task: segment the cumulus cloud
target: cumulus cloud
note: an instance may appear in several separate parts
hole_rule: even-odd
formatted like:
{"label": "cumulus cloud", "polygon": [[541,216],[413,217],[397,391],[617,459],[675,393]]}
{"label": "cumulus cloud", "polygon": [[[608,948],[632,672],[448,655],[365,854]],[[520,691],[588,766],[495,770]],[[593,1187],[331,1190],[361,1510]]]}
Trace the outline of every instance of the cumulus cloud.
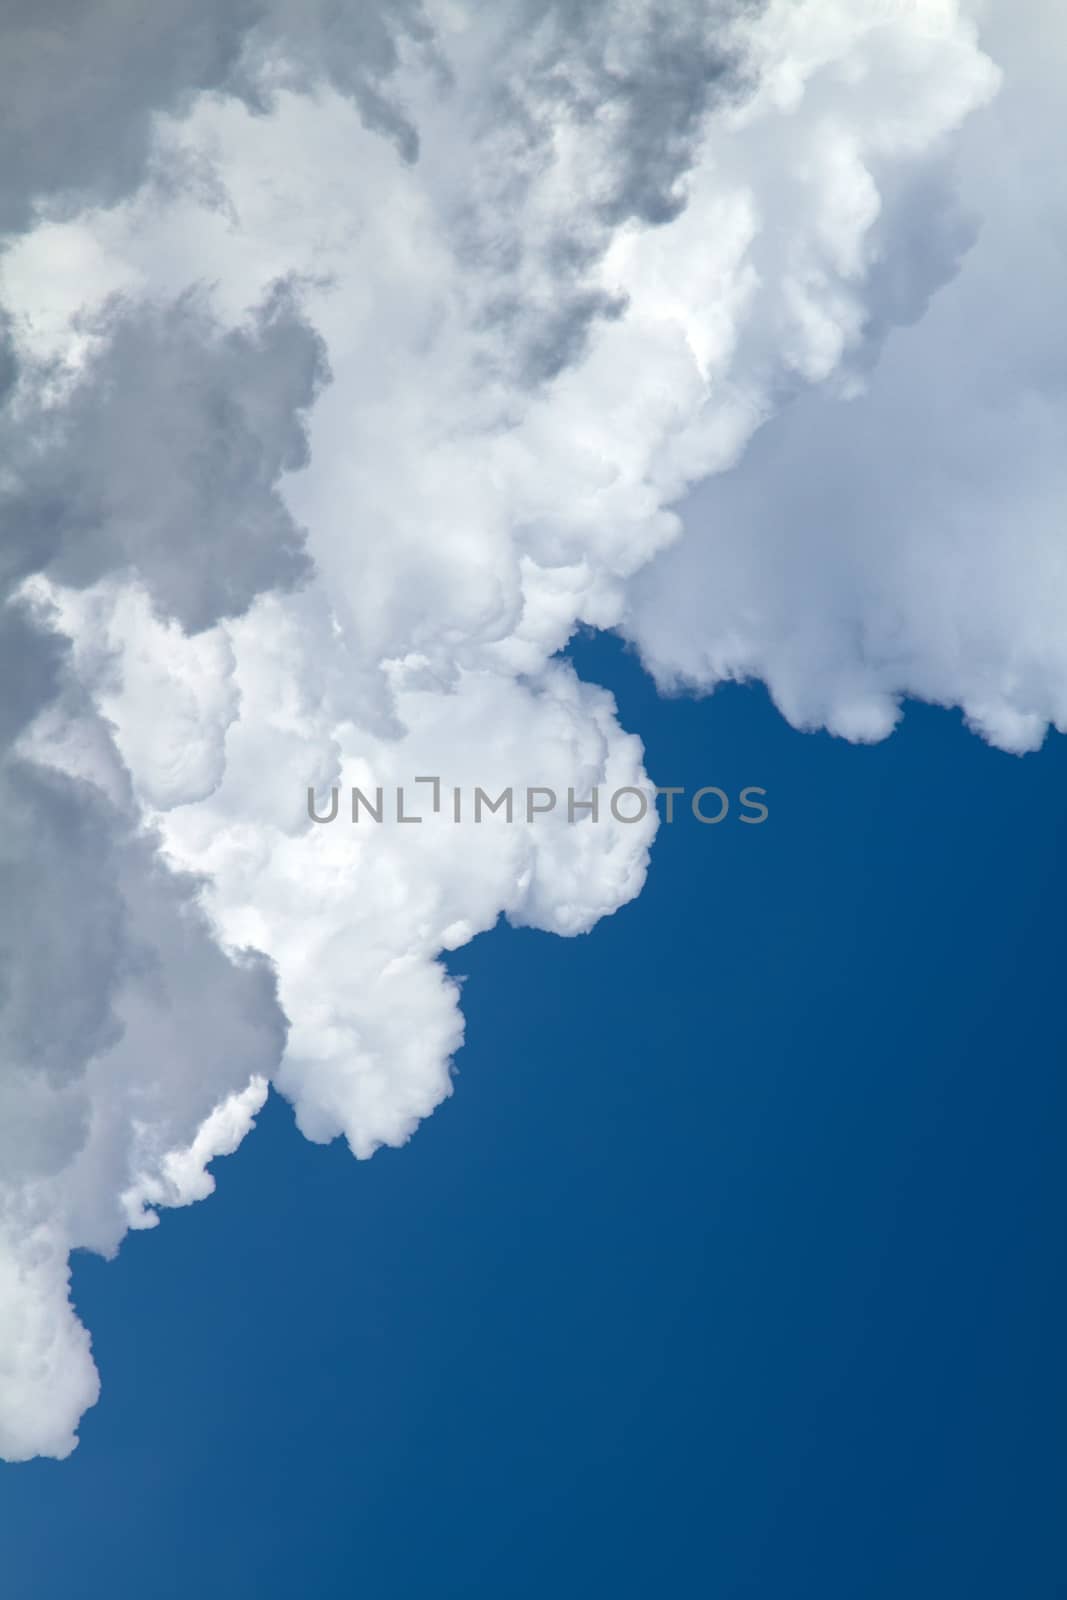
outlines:
{"label": "cumulus cloud", "polygon": [[[1004,72],[1004,88],[984,115],[969,122],[950,151],[931,164],[917,190],[901,197],[885,247],[904,259],[885,254],[872,281],[872,325],[905,323],[857,385],[809,390],[772,420],[734,471],[698,486],[679,507],[687,536],[631,586],[625,629],[663,686],[705,690],[727,678],[761,677],[790,721],[860,740],[882,739],[893,727],[907,696],[961,709],[978,733],[1008,751],[1036,749],[1050,726],[1067,731],[1067,591],[1064,563],[1064,369],[1051,333],[1067,315],[1060,264],[1067,239],[1067,207],[1045,154],[1059,115],[1059,87],[1067,61],[1067,32],[1038,0],[985,20],[985,39]],[[918,272],[942,290],[930,302]]]}
{"label": "cumulus cloud", "polygon": [[[96,1386],[87,1341],[67,1302],[66,1254],[75,1244],[112,1252],[125,1230],[210,1191],[209,1162],[244,1136],[272,1078],[312,1140],[344,1136],[357,1156],[403,1142],[448,1092],[463,1028],[456,987],[438,960],[498,920],[578,935],[640,892],[656,821],[551,814],[449,818],[449,796],[542,786],[579,799],[652,784],[610,698],[557,656],[579,625],[626,629],[664,684],[709,687],[719,676],[764,675],[788,716],[863,738],[888,730],[899,692],[956,701],[992,737],[1057,694],[1053,644],[1020,660],[987,647],[1036,616],[993,514],[983,519],[989,583],[962,599],[962,526],[922,543],[940,473],[931,445],[905,504],[915,534],[900,539],[898,416],[927,366],[952,364],[952,325],[896,381],[895,400],[839,454],[842,418],[870,417],[885,373],[940,315],[982,255],[1001,190],[976,183],[999,75],[954,0],[535,0],[233,9],[224,28],[186,0],[188,51],[168,54],[166,21],[108,53],[118,7],[99,4],[84,16],[107,70],[71,89],[69,128],[87,126],[93,96],[118,84],[94,145],[67,162],[47,139],[7,226],[23,227],[0,262],[11,461],[0,482],[8,525],[9,730],[11,924],[0,936],[6,978],[3,1101],[11,1138],[0,1196],[0,1454],[65,1453]],[[404,795],[411,822],[346,819],[351,789]],[[881,473],[884,537],[850,525],[846,505]],[[26,123],[47,75],[27,23]],[[307,789],[343,798],[336,823],[309,819]],[[927,551],[955,605],[940,610],[922,564]],[[973,279],[969,315],[989,293],[995,265]],[[31,880],[46,886],[34,915],[19,915]]]}
{"label": "cumulus cloud", "polygon": [[[137,620],[148,638],[180,634],[191,662],[183,691],[162,665],[157,671],[172,693],[161,782],[169,799],[210,790],[218,775],[198,769],[183,746],[182,724],[233,718],[211,623],[242,611],[263,586],[296,582],[308,568],[300,533],[276,492],[276,479],[305,458],[301,417],[322,371],[320,343],[280,290],[241,327],[220,330],[194,296],[167,306],[109,306],[74,365],[11,356],[4,419],[11,442],[0,493],[4,540],[0,565],[0,801],[5,817],[0,868],[0,1456],[69,1453],[75,1422],[98,1391],[87,1338],[69,1305],[67,1255],[77,1245],[112,1252],[128,1226],[145,1226],[154,1204],[185,1204],[211,1187],[206,1162],[232,1148],[234,1128],[246,1128],[284,1049],[285,1028],[273,970],[263,954],[223,949],[198,903],[199,882],[164,862],[93,688],[111,681],[117,657],[106,639],[93,646],[91,664],[59,628],[46,586],[61,576],[76,596],[105,580],[143,604]],[[144,672],[128,680],[140,695],[143,741],[160,747],[150,648],[143,649]],[[224,540],[234,557],[223,570],[215,559]],[[136,650],[137,629],[129,626],[123,646]]]}
{"label": "cumulus cloud", "polygon": [[[47,702],[57,751],[64,709],[78,727],[79,758],[113,758],[119,796],[108,795],[105,785],[48,763],[42,737],[35,760],[21,755],[17,744],[0,764],[0,798],[6,822],[0,846],[0,1156],[0,1453],[9,1459],[70,1452],[76,1419],[97,1394],[88,1341],[68,1302],[67,1254],[77,1245],[111,1253],[129,1225],[143,1225],[145,1203],[178,1204],[202,1192],[204,1163],[230,1147],[220,1127],[214,1146],[203,1134],[221,1105],[249,1121],[248,1089],[279,1061],[286,1036],[272,968],[259,953],[223,952],[196,900],[196,881],[168,869],[130,800],[122,797],[121,769],[103,729],[91,749],[91,718],[74,689]],[[22,652],[40,648],[43,683],[51,640],[28,631],[19,641]],[[184,1189],[168,1179],[176,1160],[187,1174]]]}

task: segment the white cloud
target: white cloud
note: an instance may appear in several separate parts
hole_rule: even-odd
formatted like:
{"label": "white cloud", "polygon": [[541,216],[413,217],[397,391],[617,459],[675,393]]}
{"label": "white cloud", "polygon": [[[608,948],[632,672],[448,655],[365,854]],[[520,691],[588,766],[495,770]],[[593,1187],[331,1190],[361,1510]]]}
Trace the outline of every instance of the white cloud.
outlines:
{"label": "white cloud", "polygon": [[[38,837],[41,875],[70,896],[48,860],[52,836],[81,876],[85,922],[113,931],[94,945],[76,916],[44,964],[9,939],[15,1022],[38,1013],[33,981],[48,992],[49,1037],[16,1028],[5,1085],[12,1125],[32,1129],[0,1195],[11,1333],[0,1368],[0,1453],[64,1453],[96,1388],[86,1341],[67,1304],[65,1252],[78,1243],[107,1252],[156,1205],[184,1204],[210,1191],[207,1163],[242,1137],[272,1077],[313,1140],[344,1134],[358,1156],[404,1140],[450,1090],[450,1059],[463,1038],[457,991],[437,959],[498,920],[578,934],[640,892],[655,821],[568,823],[564,809],[532,822],[310,823],[306,787],[393,791],[427,773],[464,790],[648,786],[639,742],[619,727],[612,699],[553,658],[580,624],[627,627],[666,682],[763,673],[789,714],[858,735],[886,731],[900,684],[866,678],[854,640],[875,616],[905,613],[905,630],[944,643],[927,582],[898,561],[892,614],[879,541],[851,539],[843,522],[797,527],[803,495],[783,468],[780,514],[740,459],[754,432],[784,404],[790,426],[823,385],[822,417],[862,416],[858,390],[888,338],[888,358],[927,327],[974,236],[949,161],[962,124],[992,98],[998,76],[951,1],[774,0],[767,6],[521,0],[492,10],[437,0],[338,25],[274,4],[203,80],[232,88],[182,105],[170,77],[124,184],[155,163],[155,176],[111,207],[40,219],[0,261],[20,375],[9,405],[22,431],[9,491],[34,661],[19,713],[13,784],[43,786],[68,818]],[[993,732],[1009,700],[1004,657],[959,649],[952,691]],[[1006,631],[1036,615],[989,518],[998,588],[972,600]],[[734,494],[730,530],[699,538],[699,497]],[[116,166],[73,174],[89,198],[119,193]],[[829,424],[812,425],[825,479],[850,482],[826,444]],[[870,470],[900,470],[895,435]],[[38,943],[59,923],[44,902]]]}
{"label": "white cloud", "polygon": [[941,244],[951,266],[970,240],[963,268],[926,307],[922,298],[857,392],[823,389],[802,394],[770,424],[735,471],[701,485],[679,506],[687,537],[632,585],[625,628],[663,685],[707,688],[728,677],[762,677],[785,715],[800,727],[824,726],[850,739],[880,739],[891,730],[907,695],[961,709],[978,732],[1007,751],[1038,746],[1050,725],[1067,730],[1067,552],[1064,540],[1067,462],[1063,446],[1065,372],[1054,334],[1067,316],[1062,259],[1067,242],[1067,206],[1048,154],[1060,116],[1060,88],[1067,63],[1067,31],[1044,3],[1030,2],[986,22],[986,40],[1006,73],[1002,91],[988,111],[970,121],[915,197],[900,200],[896,232],[911,257],[876,284],[883,292],[899,290],[905,272]]}

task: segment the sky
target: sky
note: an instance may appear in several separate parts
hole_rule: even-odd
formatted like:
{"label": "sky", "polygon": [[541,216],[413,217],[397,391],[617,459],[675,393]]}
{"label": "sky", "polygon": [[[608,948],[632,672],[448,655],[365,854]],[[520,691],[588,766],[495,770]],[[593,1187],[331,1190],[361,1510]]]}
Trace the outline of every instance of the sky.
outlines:
{"label": "sky", "polygon": [[453,955],[469,1026],[452,1097],[407,1147],[355,1164],[340,1143],[320,1150],[297,1137],[289,1107],[273,1096],[252,1136],[222,1164],[211,1202],[166,1215],[157,1233],[131,1237],[114,1263],[76,1257],[74,1299],[91,1327],[105,1389],[70,1460],[5,1468],[0,1476],[5,1594],[42,1600],[70,1594],[341,1597],[707,1594],[849,1600],[956,1595],[1052,1600],[1063,1592],[1065,1302],[1059,1261],[1064,1208],[1061,959],[1063,743],[1023,761],[985,747],[952,714],[912,705],[894,739],[864,750],[789,730],[760,689],[727,687],[707,701],[658,699],[634,658],[603,639],[576,645],[583,675],[612,686],[657,775],[674,782],[763,780],[771,814],[761,828],[661,828],[645,893],[577,943],[501,927]]}
{"label": "sky", "polygon": [[[648,1498],[648,1551],[677,1529],[683,1504],[737,1502],[722,1527],[740,1537],[766,1496],[738,1444],[735,1476],[699,1439],[819,1447],[831,1397],[825,1481],[843,1483],[846,1435],[872,1481],[870,1505],[902,1516],[916,1466],[950,1481],[984,1583],[995,1434],[949,1401],[979,1388],[1009,1447],[1043,1440],[1051,1405],[1020,1396],[1012,1342],[1044,1338],[1038,1243],[1051,1247],[1047,1167],[1060,1053],[1053,976],[1060,746],[1067,730],[1064,371],[1067,198],[1048,152],[1061,144],[1067,27],[1052,0],[141,0],[8,7],[0,38],[0,1461],[15,1496],[50,1481],[90,1503],[150,1349],[157,1403],[179,1401],[178,1327],[133,1338],[168,1249],[189,1240],[190,1315],[209,1329],[217,1279],[247,1287],[233,1270],[222,1188],[258,1207],[264,1249],[289,1162],[349,1188],[281,1255],[340,1278],[355,1318],[374,1260],[416,1277],[425,1246],[388,1241],[395,1216],[429,1216],[431,1180],[421,1160],[493,1171],[501,1142],[490,1114],[457,1109],[481,1059],[537,1097],[565,1162],[607,1175],[616,1156],[631,1188],[608,1227],[602,1189],[563,1186],[509,1239],[530,1234],[523,1339],[540,1338],[563,1392],[572,1327],[604,1353],[617,1422],[556,1435],[560,1455],[599,1438],[618,1495]],[[280,1427],[286,1405],[307,1405],[297,1437],[331,1410],[312,1385],[364,1382],[366,1362],[342,1374],[309,1347],[284,1378],[257,1384],[259,1413],[183,1401],[231,1450]],[[448,1405],[489,1406],[485,1345],[506,1305],[485,1306],[453,1344],[436,1424],[410,1423],[428,1456],[445,1447]],[[402,1418],[427,1408],[388,1384],[374,1454],[357,1414],[343,1435],[373,1479],[407,1435]],[[553,1294],[535,1295],[536,1226],[586,1242]],[[436,1283],[443,1305],[471,1280],[478,1228],[451,1229]],[[374,1245],[338,1242],[368,1184],[412,1186],[374,1208]],[[391,1355],[413,1370],[432,1332],[381,1310]],[[1056,1468],[1035,1454],[1029,1510],[1012,1500],[1011,1528],[1040,1521]],[[726,1585],[808,1583],[731,1567],[740,1550],[709,1552],[710,1580]],[[535,1194],[545,1132],[508,1157],[508,1175]],[[795,1223],[756,1281],[747,1232]],[[1007,1289],[987,1312],[967,1264],[997,1262]],[[649,1286],[639,1301],[611,1268],[627,1238]],[[636,1059],[671,1112],[656,1117],[617,1062]],[[174,1424],[150,1428],[152,1460],[179,1462]],[[731,803],[721,825],[692,814],[697,788]],[[686,790],[674,823],[647,802],[666,783]],[[243,1344],[258,1352],[277,1318],[248,1316]],[[523,1428],[493,1409],[517,1472]],[[750,827],[745,796],[775,793],[765,824]],[[859,1422],[884,1404],[892,1452]],[[960,1387],[935,1357],[954,1328]],[[478,1192],[487,1238],[508,1206]],[[279,1265],[287,1318],[303,1303]],[[309,1511],[294,1518],[294,1549],[307,1547]]]}

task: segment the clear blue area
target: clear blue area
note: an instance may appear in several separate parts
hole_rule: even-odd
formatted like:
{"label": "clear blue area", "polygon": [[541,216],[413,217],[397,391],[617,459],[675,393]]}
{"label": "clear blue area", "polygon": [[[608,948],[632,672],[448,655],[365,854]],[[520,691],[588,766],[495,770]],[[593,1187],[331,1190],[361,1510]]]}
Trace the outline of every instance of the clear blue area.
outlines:
{"label": "clear blue area", "polygon": [[1067,1214],[1064,969],[1066,739],[1023,761],[987,749],[949,714],[914,706],[891,741],[868,750],[789,730],[759,691],[730,688],[703,702],[663,701],[614,642],[588,639],[574,651],[584,675],[613,688],[659,782],[766,785],[773,813],[766,826],[664,827],[641,900],[576,942],[502,928],[457,954],[469,1027],[453,1097],[405,1148],[357,1165],[343,1148],[306,1145],[277,1100],[237,1156],[217,1164],[218,1194],[128,1241],[116,1263],[78,1259],[75,1298],[91,1328],[105,1389],[71,1460],[0,1469],[0,1588],[6,1600],[335,1600],[575,1600],[691,1596],[734,1600],[1059,1600],[1067,1593],[1064,1224]]}

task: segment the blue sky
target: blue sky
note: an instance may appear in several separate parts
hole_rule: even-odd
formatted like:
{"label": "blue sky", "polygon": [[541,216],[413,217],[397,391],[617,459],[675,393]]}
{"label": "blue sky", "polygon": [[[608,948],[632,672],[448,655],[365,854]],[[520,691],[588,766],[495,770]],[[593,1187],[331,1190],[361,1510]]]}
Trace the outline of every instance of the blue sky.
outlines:
{"label": "blue sky", "polygon": [[870,749],[791,731],[758,689],[725,688],[707,701],[659,699],[636,662],[611,640],[582,638],[573,649],[583,676],[612,688],[658,782],[765,783],[773,810],[765,827],[662,828],[645,893],[578,941],[501,928],[452,955],[469,1024],[454,1093],[406,1148],[355,1164],[341,1143],[318,1149],[296,1135],[288,1106],[272,1097],[254,1136],[219,1167],[211,1203],[167,1214],[155,1234],[130,1236],[114,1263],[78,1255],[73,1287],[106,1387],[70,1460],[0,1467],[4,1595],[19,1600],[91,1594],[126,1597],[475,1597],[713,1595],[724,1600],[1054,1599],[1064,1593],[1064,1304],[1060,1250],[1065,1211],[1062,962],[1064,740],[1022,760],[984,746],[951,714],[911,705],[896,736]]}

